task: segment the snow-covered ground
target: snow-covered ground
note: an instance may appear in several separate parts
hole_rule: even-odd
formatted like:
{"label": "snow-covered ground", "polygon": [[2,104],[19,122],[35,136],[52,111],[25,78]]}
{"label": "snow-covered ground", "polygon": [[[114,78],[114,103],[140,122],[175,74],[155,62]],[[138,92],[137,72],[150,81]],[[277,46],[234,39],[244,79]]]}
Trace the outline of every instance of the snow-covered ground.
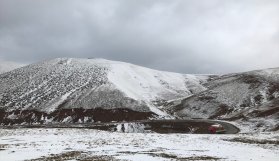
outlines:
{"label": "snow-covered ground", "polygon": [[242,134],[232,135],[207,135],[175,134],[135,133],[125,133],[98,131],[91,129],[0,129],[0,160],[6,161],[19,160],[28,160],[32,159],[37,160],[99,160],[163,160],[227,160],[231,161],[234,160],[247,161],[251,160],[256,161],[278,161],[279,157],[279,133]]}

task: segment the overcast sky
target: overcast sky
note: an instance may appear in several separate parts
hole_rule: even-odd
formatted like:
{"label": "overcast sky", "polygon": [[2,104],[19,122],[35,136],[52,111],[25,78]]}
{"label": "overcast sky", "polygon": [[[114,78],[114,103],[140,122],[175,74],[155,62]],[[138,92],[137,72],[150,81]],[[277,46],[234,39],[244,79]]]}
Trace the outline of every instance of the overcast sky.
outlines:
{"label": "overcast sky", "polygon": [[59,57],[95,57],[123,61],[161,70],[186,73],[226,73],[273,67],[279,67],[279,0],[274,0],[0,0],[0,62],[13,62],[21,64],[27,64]]}

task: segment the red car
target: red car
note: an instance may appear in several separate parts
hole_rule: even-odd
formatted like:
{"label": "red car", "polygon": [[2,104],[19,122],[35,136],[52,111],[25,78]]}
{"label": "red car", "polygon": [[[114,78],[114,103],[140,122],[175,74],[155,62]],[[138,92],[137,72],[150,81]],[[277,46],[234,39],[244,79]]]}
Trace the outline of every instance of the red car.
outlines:
{"label": "red car", "polygon": [[225,133],[226,131],[222,125],[218,124],[214,124],[212,125],[208,128],[208,129],[211,134],[214,134]]}

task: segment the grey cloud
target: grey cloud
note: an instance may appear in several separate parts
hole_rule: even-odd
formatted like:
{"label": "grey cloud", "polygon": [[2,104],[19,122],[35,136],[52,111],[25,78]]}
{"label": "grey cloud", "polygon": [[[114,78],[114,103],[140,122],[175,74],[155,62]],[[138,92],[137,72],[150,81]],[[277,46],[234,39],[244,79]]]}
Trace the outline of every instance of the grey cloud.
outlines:
{"label": "grey cloud", "polygon": [[279,58],[278,36],[279,30],[279,2],[275,0],[248,0],[244,1],[238,0],[230,0],[226,1],[220,0],[186,0],[153,0],[109,0],[105,1],[97,0],[62,0],[58,1],[24,0],[0,0],[0,59],[22,63],[29,63],[59,57],[98,57],[129,62],[157,69],[186,73],[221,73],[241,71],[279,66],[278,62]]}

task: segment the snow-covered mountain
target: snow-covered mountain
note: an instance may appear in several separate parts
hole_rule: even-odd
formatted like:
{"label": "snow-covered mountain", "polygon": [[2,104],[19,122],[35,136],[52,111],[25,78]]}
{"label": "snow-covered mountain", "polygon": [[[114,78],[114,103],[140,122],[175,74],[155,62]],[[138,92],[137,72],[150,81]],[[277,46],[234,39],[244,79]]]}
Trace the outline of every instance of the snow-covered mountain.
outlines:
{"label": "snow-covered mountain", "polygon": [[25,65],[23,64],[16,63],[14,62],[4,61],[0,59],[0,74],[11,71],[17,68],[19,68]]}
{"label": "snow-covered mountain", "polygon": [[6,73],[0,74],[0,123],[5,124],[37,123],[58,122],[78,122],[109,121],[124,121],[155,118],[178,118],[182,119],[197,118],[202,118],[232,120],[242,125],[246,124],[250,129],[271,130],[279,130],[279,68],[254,71],[242,73],[237,73],[218,76],[214,75],[192,75],[158,71],[127,63],[107,60],[103,59],[85,59],[59,58],[26,66]]}
{"label": "snow-covered mountain", "polygon": [[[83,59],[59,58],[52,60],[46,61],[26,66],[0,75],[0,109],[6,114],[1,117],[8,122],[15,119],[15,123],[28,122],[46,122],[51,121],[78,122],[95,121],[118,120],[141,119],[149,117],[167,115],[159,109],[160,105],[168,100],[184,97],[204,91],[206,89],[202,84],[207,81],[207,76],[199,76],[157,71],[150,69],[127,63],[112,61],[101,59]],[[104,116],[96,115],[99,113]]]}
{"label": "snow-covered mountain", "polygon": [[279,94],[279,68],[273,68],[275,69],[270,69],[254,71],[242,73],[230,74],[221,76],[217,76],[213,78],[205,84],[207,90],[190,96],[182,100],[178,103],[170,102],[165,109],[169,113],[180,118],[199,118],[222,119],[238,121],[242,123],[250,121],[250,125],[255,129],[268,130],[279,130],[279,106],[278,102]]}

